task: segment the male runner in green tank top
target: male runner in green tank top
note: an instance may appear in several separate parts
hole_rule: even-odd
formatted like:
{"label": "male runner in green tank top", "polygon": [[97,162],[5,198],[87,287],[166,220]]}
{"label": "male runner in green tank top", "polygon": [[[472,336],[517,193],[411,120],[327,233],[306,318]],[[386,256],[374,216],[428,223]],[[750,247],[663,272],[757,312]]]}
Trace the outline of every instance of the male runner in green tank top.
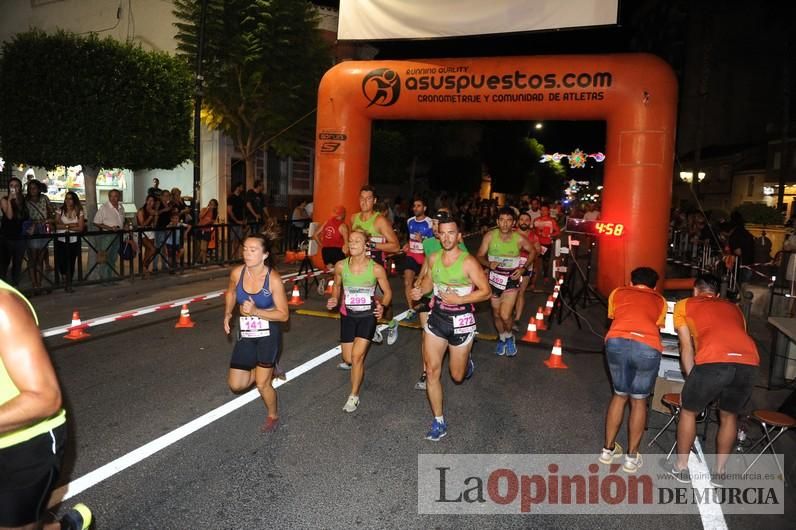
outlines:
{"label": "male runner in green tank top", "polygon": [[412,298],[418,301],[424,294],[433,290],[434,297],[423,337],[424,363],[427,371],[426,390],[434,418],[431,429],[426,436],[427,440],[438,441],[447,434],[447,423],[444,418],[441,373],[443,359],[446,352],[450,351],[449,368],[451,377],[457,384],[472,375],[474,364],[470,356],[476,329],[473,304],[489,299],[490,293],[488,281],[478,261],[471,255],[458,247],[461,237],[457,222],[451,218],[439,220],[439,234],[442,250],[428,257],[428,266],[431,272],[423,278],[421,286],[413,289]]}
{"label": "male runner in green tank top", "polygon": [[[531,268],[536,255],[536,250],[529,240],[514,230],[515,214],[513,209],[505,207],[498,211],[498,228],[485,234],[477,254],[478,261],[489,270],[488,280],[492,293],[491,303],[494,321],[499,337],[496,351],[496,355],[513,357],[518,352],[512,331],[514,308],[522,275],[526,267]],[[520,258],[522,249],[528,254],[527,261]]]}
{"label": "male runner in green tank top", "polygon": [[[391,224],[386,217],[373,210],[376,202],[375,187],[366,184],[360,191],[359,200],[361,211],[352,215],[351,224],[351,229],[360,231],[368,236],[366,254],[378,264],[385,268],[386,253],[394,253],[400,251],[400,244],[397,236]],[[387,343],[391,345],[397,340],[398,324],[393,318],[390,323],[388,330]],[[389,307],[384,318],[391,318]]]}
{"label": "male runner in green tank top", "polygon": [[7,284],[0,281],[0,350],[0,528],[14,528],[77,529],[88,528],[91,522],[91,511],[84,505],[78,504],[59,521],[43,524],[44,509],[58,478],[66,436],[66,414],[62,406],[62,396],[55,372],[41,337],[34,308],[24,296]]}

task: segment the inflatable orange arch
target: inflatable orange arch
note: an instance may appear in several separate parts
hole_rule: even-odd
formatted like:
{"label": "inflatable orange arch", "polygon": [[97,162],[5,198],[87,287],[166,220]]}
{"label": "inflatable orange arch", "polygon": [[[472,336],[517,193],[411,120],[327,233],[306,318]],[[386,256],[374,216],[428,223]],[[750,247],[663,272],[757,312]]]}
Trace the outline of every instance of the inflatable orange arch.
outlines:
{"label": "inflatable orange arch", "polygon": [[324,222],[338,203],[345,206],[349,215],[358,211],[359,188],[368,182],[372,120],[604,120],[606,124],[606,153],[601,213],[604,221],[624,225],[622,237],[601,237],[598,255],[597,287],[603,294],[628,282],[631,270],[639,266],[650,266],[664,278],[676,121],[677,81],[670,67],[658,57],[644,54],[621,54],[600,56],[578,55],[389,61],[354,61],[337,64],[324,75],[319,88],[316,137],[314,211],[315,221]]}

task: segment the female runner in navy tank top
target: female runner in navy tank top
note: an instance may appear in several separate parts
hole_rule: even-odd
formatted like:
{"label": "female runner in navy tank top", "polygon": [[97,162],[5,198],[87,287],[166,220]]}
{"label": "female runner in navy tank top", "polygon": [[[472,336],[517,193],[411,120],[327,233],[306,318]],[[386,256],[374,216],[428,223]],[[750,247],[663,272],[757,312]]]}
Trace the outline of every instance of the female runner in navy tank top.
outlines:
{"label": "female runner in navy tank top", "polygon": [[235,267],[232,271],[225,297],[224,331],[229,335],[231,331],[230,322],[236,305],[239,309],[238,327],[239,337],[233,350],[228,377],[228,385],[233,392],[242,392],[256,384],[267,410],[267,416],[261,432],[271,432],[277,428],[279,419],[276,392],[272,385],[273,374],[279,352],[281,332],[279,324],[288,320],[289,314],[286,296],[280,275],[270,265],[270,240],[262,234],[253,234],[245,239],[243,246],[244,265]]}

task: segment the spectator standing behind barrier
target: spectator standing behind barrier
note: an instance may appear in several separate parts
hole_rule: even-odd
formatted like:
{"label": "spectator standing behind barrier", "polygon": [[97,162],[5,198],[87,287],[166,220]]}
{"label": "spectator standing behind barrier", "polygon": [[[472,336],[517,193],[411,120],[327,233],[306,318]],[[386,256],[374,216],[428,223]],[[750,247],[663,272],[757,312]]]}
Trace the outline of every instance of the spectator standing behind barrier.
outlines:
{"label": "spectator standing behind barrier", "polygon": [[755,342],[747,333],[743,314],[736,304],[719,298],[720,280],[712,275],[703,275],[695,281],[692,297],[679,301],[674,308],[674,324],[680,341],[680,358],[686,380],[681,393],[682,404],[677,431],[677,460],[670,473],[681,483],[690,483],[687,466],[690,450],[696,435],[696,417],[713,402],[718,401],[720,424],[716,441],[717,460],[710,479],[714,486],[721,487],[727,460],[736,440],[737,416],[746,407],[756,380],[760,360]]}
{"label": "spectator standing behind barrier", "polygon": [[170,266],[170,273],[174,273],[178,264],[181,260],[183,252],[185,238],[187,238],[191,229],[190,225],[180,220],[179,212],[175,208],[171,213],[170,224],[166,227],[170,229],[167,233],[166,248]]}
{"label": "spectator standing behind barrier", "polygon": [[[49,200],[46,196],[41,194],[41,189],[39,181],[34,179],[28,182],[28,191],[26,199],[30,221],[25,230],[26,236],[47,235],[51,229],[50,223],[53,216],[53,209]],[[34,293],[38,293],[41,288],[44,269],[44,257],[43,250],[49,243],[49,238],[29,238],[28,243],[28,270]]]}
{"label": "spectator standing behind barrier", "polygon": [[207,206],[200,211],[198,226],[200,227],[198,231],[199,247],[198,262],[203,265],[207,263],[207,255],[209,243],[211,240],[216,229],[210,225],[218,223],[218,203],[216,199],[210,199]]}
{"label": "spectator standing behind barrier", "polygon": [[245,198],[243,197],[244,183],[238,183],[233,188],[232,194],[227,199],[227,222],[229,229],[228,238],[231,243],[231,250],[230,259],[237,259],[244,237],[245,213]]}
{"label": "spectator standing behind barrier", "polygon": [[[121,193],[118,189],[112,189],[108,194],[108,201],[101,206],[96,213],[93,221],[96,228],[103,231],[117,231],[123,229],[125,213],[123,205],[120,203]],[[118,255],[120,238],[117,234],[110,234],[97,237],[97,265],[99,278],[106,281],[112,277]]]}
{"label": "spectator standing behind barrier", "polygon": [[159,199],[162,191],[159,187],[159,178],[152,178],[152,187],[148,188],[147,193],[148,196],[151,196]]}
{"label": "spectator standing behind barrier", "polygon": [[[137,212],[136,217],[136,221],[139,228],[153,228],[156,222],[159,199],[150,195],[146,198],[145,203]],[[153,230],[146,230],[142,232],[141,242],[144,248],[143,261],[143,274],[147,278],[150,272],[149,268],[155,254],[155,234]]]}
{"label": "spectator standing behind barrier", "polygon": [[772,241],[767,237],[766,230],[761,230],[761,236],[754,238],[755,245],[754,246],[754,263],[758,264],[769,263],[771,262]]}
{"label": "spectator standing behind barrier", "polygon": [[245,214],[246,220],[251,228],[251,233],[259,233],[263,230],[264,216],[265,197],[263,193],[263,184],[262,180],[255,180],[253,188],[247,191],[245,197],[245,205],[246,209]]}
{"label": "spectator standing behind barrier", "polygon": [[600,216],[600,211],[596,209],[593,203],[587,202],[584,206],[585,210],[583,214],[583,219],[587,221],[594,221],[599,220]]}
{"label": "spectator standing behind barrier", "polygon": [[309,215],[305,208],[309,202],[303,198],[293,210],[291,216],[290,238],[288,246],[289,248],[293,249],[297,248],[302,238],[304,228],[308,227]]}
{"label": "spectator standing behind barrier", "polygon": [[[66,235],[55,239],[54,245],[56,265],[59,274],[66,279],[67,287],[71,284],[76,268],[77,260],[81,255],[81,248],[80,237],[71,234],[85,232],[85,214],[76,192],[69,191],[65,195],[63,204],[55,217],[56,233]],[[66,288],[71,291],[71,286]]]}
{"label": "spectator standing behind barrier", "polygon": [[177,210],[181,221],[191,225],[192,222],[191,209],[182,197],[180,188],[175,187],[171,189],[171,202],[170,204],[172,208]]}
{"label": "spectator standing behind barrier", "polygon": [[[739,257],[741,265],[748,266],[754,264],[754,249],[755,245],[753,236],[745,227],[744,219],[738,211],[731,213],[730,220],[731,228],[728,237],[727,242],[733,254]],[[740,269],[738,282],[747,282],[751,277],[751,270],[747,269]]]}
{"label": "spectator standing behind barrier", "polygon": [[22,190],[22,183],[20,179],[13,177],[9,181],[9,194],[0,200],[0,210],[2,210],[2,221],[0,225],[0,235],[2,239],[0,243],[0,279],[8,280],[8,269],[11,264],[10,283],[15,286],[19,285],[22,264],[27,245],[27,241],[23,233],[23,226],[29,217],[26,202]]}
{"label": "spectator standing behind barrier", "polygon": [[168,258],[165,247],[165,242],[168,235],[167,227],[170,221],[173,206],[171,202],[171,193],[167,190],[163,190],[160,195],[159,202],[156,202],[157,213],[155,221],[155,253],[152,263],[152,268],[153,272],[157,272],[160,258],[162,258],[165,264],[168,260]]}
{"label": "spectator standing behind barrier", "polygon": [[635,473],[642,465],[642,458],[638,451],[642,435],[646,427],[647,409],[647,399],[655,385],[663,349],[659,329],[664,326],[667,309],[667,302],[655,289],[659,278],[656,271],[647,267],[640,267],[631,271],[631,286],[615,288],[608,298],[608,318],[613,320],[606,336],[605,350],[614,392],[606,413],[604,445],[599,460],[603,464],[611,464],[622,456],[622,447],[615,441],[622,422],[625,409],[629,400],[631,407],[628,423],[628,449],[622,469],[628,473]]}

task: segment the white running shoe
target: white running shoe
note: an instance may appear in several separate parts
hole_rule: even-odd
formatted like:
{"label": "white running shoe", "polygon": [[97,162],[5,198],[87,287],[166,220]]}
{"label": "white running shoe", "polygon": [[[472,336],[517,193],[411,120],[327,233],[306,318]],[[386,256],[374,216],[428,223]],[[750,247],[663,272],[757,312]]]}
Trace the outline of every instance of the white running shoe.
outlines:
{"label": "white running shoe", "polygon": [[358,396],[350,395],[343,408],[343,412],[344,411],[348,413],[351,413],[357,410],[360,401]]}
{"label": "white running shoe", "polygon": [[623,451],[621,446],[615,441],[613,450],[609,449],[603,448],[601,454],[599,458],[599,462],[606,465],[613,463],[613,461],[619,459],[623,455]]}
{"label": "white running shoe", "polygon": [[630,474],[635,473],[642,467],[643,463],[642,455],[637,452],[635,457],[630,457],[629,455],[625,455],[625,460],[622,469],[625,472]]}
{"label": "white running shoe", "polygon": [[393,345],[397,341],[398,333],[398,322],[393,320],[388,328],[387,338],[386,341],[388,345]]}

